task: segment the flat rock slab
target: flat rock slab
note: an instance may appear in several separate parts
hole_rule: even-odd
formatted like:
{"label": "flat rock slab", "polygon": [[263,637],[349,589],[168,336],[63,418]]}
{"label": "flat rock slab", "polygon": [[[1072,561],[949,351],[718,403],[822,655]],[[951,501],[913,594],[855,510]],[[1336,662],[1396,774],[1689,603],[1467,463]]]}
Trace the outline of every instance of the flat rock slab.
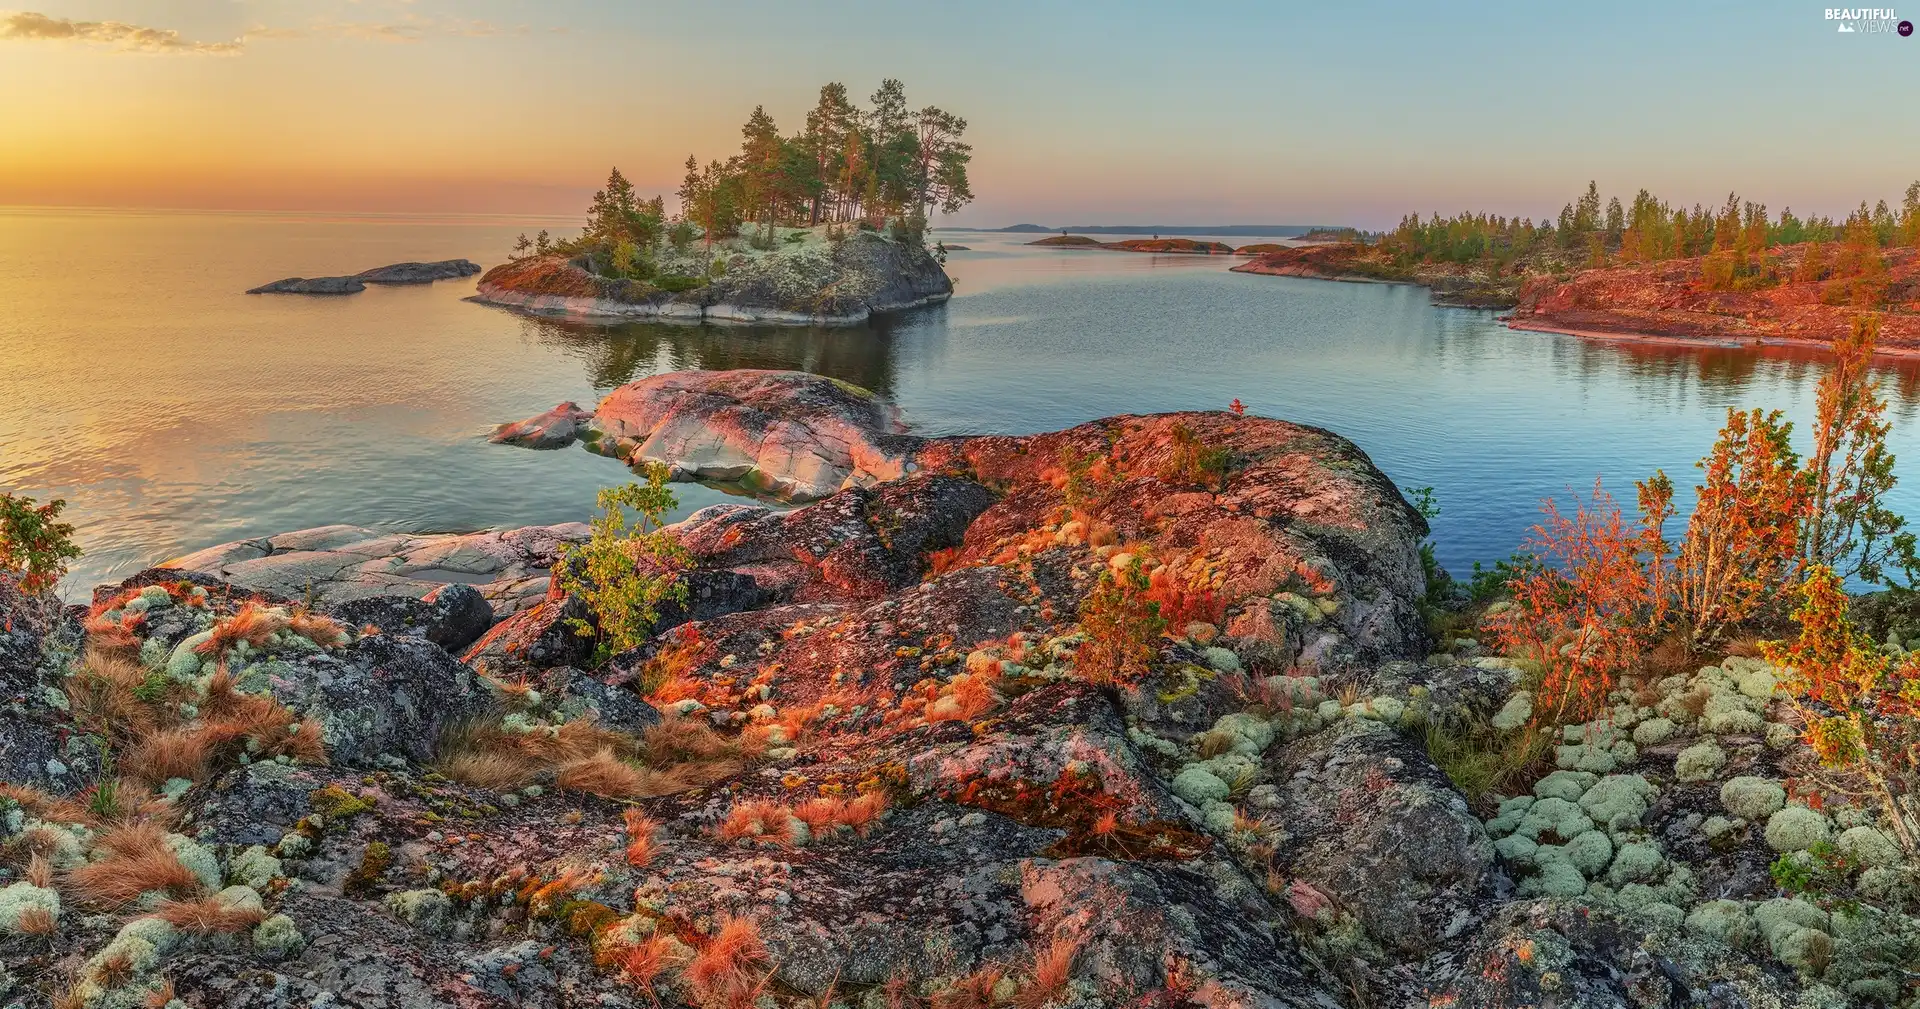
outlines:
{"label": "flat rock slab", "polygon": [[470,276],[482,272],[479,266],[465,258],[433,262],[411,262],[392,264],[363,271],[355,275],[312,278],[287,278],[247,290],[248,294],[281,293],[310,294],[351,294],[363,291],[366,284],[400,285],[430,283],[435,280]]}
{"label": "flat rock slab", "polygon": [[558,562],[562,545],[586,540],[590,530],[581,522],[465,534],[423,534],[389,533],[348,525],[334,525],[217,545],[165,562],[162,567],[201,573],[244,588],[327,605],[382,595],[422,597],[449,583],[469,584],[481,592],[500,618],[536,604],[548,592],[550,569]]}

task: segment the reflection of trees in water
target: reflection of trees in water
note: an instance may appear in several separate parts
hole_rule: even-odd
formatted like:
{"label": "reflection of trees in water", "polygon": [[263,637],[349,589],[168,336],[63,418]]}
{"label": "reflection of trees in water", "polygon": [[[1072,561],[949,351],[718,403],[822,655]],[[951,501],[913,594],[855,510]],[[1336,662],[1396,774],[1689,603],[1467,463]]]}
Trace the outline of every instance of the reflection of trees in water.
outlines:
{"label": "reflection of trees in water", "polygon": [[599,325],[572,320],[527,317],[522,320],[522,335],[584,360],[593,386],[603,391],[656,372],[687,370],[771,369],[805,371],[847,381],[891,399],[897,370],[892,337],[886,325],[822,328],[755,326],[717,326],[638,323]]}

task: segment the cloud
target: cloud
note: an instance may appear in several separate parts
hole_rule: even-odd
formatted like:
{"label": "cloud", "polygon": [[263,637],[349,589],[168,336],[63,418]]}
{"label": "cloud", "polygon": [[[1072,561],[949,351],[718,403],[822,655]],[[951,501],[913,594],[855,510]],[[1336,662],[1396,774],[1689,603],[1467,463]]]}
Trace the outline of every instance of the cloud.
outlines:
{"label": "cloud", "polygon": [[19,41],[77,41],[109,45],[120,51],[128,52],[231,55],[243,51],[243,42],[238,40],[226,42],[201,42],[183,39],[176,30],[155,28],[110,21],[91,22],[49,17],[34,11],[0,15],[0,40]]}
{"label": "cloud", "polygon": [[339,22],[319,21],[300,28],[256,27],[245,32],[245,39],[278,39],[331,38],[398,43],[416,43],[433,36],[479,37],[511,34],[527,34],[530,29],[525,26],[505,27],[478,20],[438,19],[410,16],[398,22]]}

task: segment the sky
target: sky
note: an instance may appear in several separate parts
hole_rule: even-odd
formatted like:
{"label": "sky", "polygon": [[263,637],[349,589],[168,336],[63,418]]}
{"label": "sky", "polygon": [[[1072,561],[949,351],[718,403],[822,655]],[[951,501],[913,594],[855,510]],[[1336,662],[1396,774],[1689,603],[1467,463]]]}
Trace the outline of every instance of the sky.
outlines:
{"label": "sky", "polygon": [[0,204],[431,213],[574,214],[615,163],[645,192],[672,192],[689,152],[706,161],[737,149],[740,123],[760,103],[790,132],[828,80],[864,97],[886,76],[903,79],[912,105],[936,104],[969,120],[975,202],[941,225],[1309,223],[1388,227],[1406,212],[1472,210],[1549,217],[1593,180],[1625,201],[1641,186],[1670,201],[1720,203],[1730,189],[1777,210],[1842,215],[1862,199],[1894,202],[1920,171],[1912,98],[1920,93],[1920,35],[1838,31],[1821,6],[1796,2],[1439,3],[1137,2],[1130,0],[710,0],[588,3],[584,0],[37,0],[0,18]]}

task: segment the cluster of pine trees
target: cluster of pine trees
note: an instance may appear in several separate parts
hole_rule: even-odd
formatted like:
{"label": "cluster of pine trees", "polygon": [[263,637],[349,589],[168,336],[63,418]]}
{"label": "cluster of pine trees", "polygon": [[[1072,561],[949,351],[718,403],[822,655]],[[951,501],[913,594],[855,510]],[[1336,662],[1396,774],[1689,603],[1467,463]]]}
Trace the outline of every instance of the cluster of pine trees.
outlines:
{"label": "cluster of pine trees", "polygon": [[[1772,218],[1766,207],[1731,194],[1719,210],[1668,204],[1642,189],[1627,206],[1616,197],[1603,203],[1596,184],[1590,182],[1587,192],[1563,208],[1555,222],[1467,213],[1450,217],[1409,215],[1379,241],[1383,252],[1398,266],[1442,262],[1479,264],[1503,270],[1530,253],[1551,251],[1593,267],[1617,263],[1648,263],[1677,258],[1703,257],[1702,280],[1711,289],[1748,289],[1779,282],[1785,278],[1769,250],[1777,246],[1813,242],[1794,275],[1796,281],[1885,276],[1880,250],[1892,246],[1920,246],[1920,181],[1910,185],[1897,212],[1883,200],[1870,209],[1864,201],[1842,224],[1821,216],[1802,221],[1789,208]],[[1831,253],[1826,247],[1836,242],[1841,248]]]}
{"label": "cluster of pine trees", "polygon": [[920,238],[933,211],[952,213],[974,199],[967,179],[972,147],[963,141],[967,120],[934,106],[911,111],[902,82],[886,78],[863,109],[850,100],[844,84],[827,83],[798,133],[784,137],[764,107],[756,107],[742,128],[741,150],[724,160],[712,159],[704,167],[690,154],[678,193],[678,213],[670,219],[660,196],[642,201],[616,167],[594,199],[580,237],[556,244],[544,231],[530,241],[523,235],[514,246],[515,257],[553,252],[590,256],[611,275],[649,277],[651,257],[662,239],[683,250],[701,236],[709,248],[716,239],[737,236],[747,228],[756,247],[772,248],[776,226],[848,225],[877,230],[890,225],[896,236]]}

